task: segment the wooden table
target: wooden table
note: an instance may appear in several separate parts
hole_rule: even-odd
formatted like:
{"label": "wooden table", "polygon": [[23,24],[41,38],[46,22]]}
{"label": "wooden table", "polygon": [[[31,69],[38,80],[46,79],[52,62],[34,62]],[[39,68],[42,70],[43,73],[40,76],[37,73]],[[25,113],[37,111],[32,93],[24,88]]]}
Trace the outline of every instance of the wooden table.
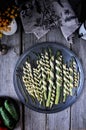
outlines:
{"label": "wooden table", "polygon": [[[59,28],[57,30],[53,30],[51,31],[45,36],[38,40],[36,38],[33,34],[25,34],[19,24],[18,29],[18,31],[12,36],[4,36],[2,39],[2,43],[6,44],[10,47],[8,52],[7,55],[1,56],[0,57],[0,96],[5,95],[10,96],[14,98],[19,100],[14,89],[13,80],[13,73],[15,65],[21,53],[22,54],[28,48],[36,43],[47,41],[54,41],[59,42],[62,44],[63,44],[69,48],[71,48],[79,58],[82,63],[84,69],[85,77],[86,75],[86,52],[86,41],[79,39],[78,38],[74,39],[74,44],[72,45],[68,44],[64,38]],[[75,103],[70,107],[58,113],[52,114],[43,114],[36,112],[33,111],[22,105],[24,104],[20,103],[20,108],[21,114],[20,121],[17,125],[15,129],[16,130],[86,130],[86,85],[86,80],[84,84],[84,89],[80,97],[77,101],[76,103]]]}

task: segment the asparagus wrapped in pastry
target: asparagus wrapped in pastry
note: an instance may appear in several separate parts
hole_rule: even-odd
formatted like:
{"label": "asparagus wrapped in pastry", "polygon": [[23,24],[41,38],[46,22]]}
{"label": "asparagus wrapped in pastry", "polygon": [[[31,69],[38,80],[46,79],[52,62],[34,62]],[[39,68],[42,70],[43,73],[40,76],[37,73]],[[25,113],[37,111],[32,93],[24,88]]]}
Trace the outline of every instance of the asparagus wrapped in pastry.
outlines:
{"label": "asparagus wrapped in pastry", "polygon": [[49,78],[48,82],[49,80],[48,91],[48,98],[46,102],[46,107],[52,107],[53,103],[54,105],[55,92],[54,77],[55,79],[54,74],[54,55],[53,57],[52,52],[50,48],[49,47],[50,59],[50,71]]}
{"label": "asparagus wrapped in pastry", "polygon": [[63,65],[63,59],[62,55],[60,51],[57,51],[56,55],[55,64],[55,72],[56,78],[55,82],[56,86],[56,93],[55,104],[58,104],[60,99],[61,89],[63,81],[63,68],[62,63]]}
{"label": "asparagus wrapped in pastry", "polygon": [[63,89],[64,87],[63,92],[63,102],[65,102],[68,95],[70,95],[71,92],[70,87],[69,74],[69,69],[66,64],[63,64]]}
{"label": "asparagus wrapped in pastry", "polygon": [[29,61],[29,60],[25,62],[25,66],[23,66],[23,74],[22,79],[26,88],[26,89],[30,95],[34,97],[35,99],[35,92],[34,79],[33,78],[31,65]]}

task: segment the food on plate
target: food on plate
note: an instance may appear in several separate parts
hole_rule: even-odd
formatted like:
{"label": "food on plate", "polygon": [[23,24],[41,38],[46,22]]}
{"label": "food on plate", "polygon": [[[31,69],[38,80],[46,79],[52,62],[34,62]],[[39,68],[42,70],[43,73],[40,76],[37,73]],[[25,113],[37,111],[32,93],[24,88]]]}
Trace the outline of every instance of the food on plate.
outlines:
{"label": "food on plate", "polygon": [[61,52],[62,51],[57,51],[56,55],[55,64],[55,72],[56,78],[55,83],[56,87],[56,91],[55,104],[58,104],[60,100],[61,94],[63,87],[63,75],[62,77],[63,73],[63,58]]}
{"label": "food on plate", "polygon": [[16,103],[12,100],[7,98],[5,99],[6,98],[1,98],[0,103],[0,126],[2,130],[5,130],[6,127],[6,130],[9,130],[7,129],[12,130],[15,128],[17,122],[18,122],[20,114],[19,115],[19,110]]}
{"label": "food on plate", "polygon": [[5,108],[10,114],[15,121],[18,121],[19,119],[19,115],[13,103],[11,103],[13,102],[9,100],[5,100],[4,104]]}
{"label": "food on plate", "polygon": [[9,129],[13,129],[15,125],[15,123],[11,116],[4,107],[3,105],[1,108],[0,106],[0,114],[3,120],[5,127],[6,125]]}
{"label": "food on plate", "polygon": [[63,55],[61,50],[57,50],[56,52],[52,52],[54,51],[50,48],[46,48],[48,49],[44,49],[41,53],[37,53],[36,55],[37,57],[36,61],[32,61],[34,62],[36,62],[32,64],[31,56],[28,56],[28,58],[25,62],[23,68],[23,72],[22,79],[25,87],[29,94],[33,99],[38,101],[42,106],[52,108],[54,104],[55,105],[56,105],[60,103],[65,103],[69,95],[70,96],[74,96],[73,89],[78,87],[79,83],[79,77],[80,79],[79,71],[77,65],[76,59],[73,57],[69,57],[71,58],[67,61],[65,61],[64,55]]}

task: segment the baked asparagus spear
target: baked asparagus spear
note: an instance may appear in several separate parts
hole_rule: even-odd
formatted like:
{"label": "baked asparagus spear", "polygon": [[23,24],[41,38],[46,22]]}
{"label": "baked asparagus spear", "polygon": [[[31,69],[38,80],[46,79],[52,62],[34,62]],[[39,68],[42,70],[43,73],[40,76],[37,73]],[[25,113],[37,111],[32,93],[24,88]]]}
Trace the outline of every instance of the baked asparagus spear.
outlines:
{"label": "baked asparagus spear", "polygon": [[35,89],[33,76],[32,71],[31,65],[29,60],[25,62],[25,66],[23,68],[23,74],[22,78],[27,91],[28,91],[28,92],[31,96],[35,97]]}
{"label": "baked asparagus spear", "polygon": [[58,104],[60,99],[61,87],[62,87],[63,79],[62,72],[63,74],[62,70],[63,72],[63,66],[62,65],[63,59],[62,55],[60,51],[57,51],[56,55],[55,64],[55,68],[56,82],[55,80],[56,88],[56,93],[55,104]]}
{"label": "baked asparagus spear", "polygon": [[41,57],[39,62],[41,67],[41,87],[43,88],[44,100],[48,99],[47,98],[47,81],[46,80],[47,76],[46,78],[45,65],[45,61],[44,56],[41,52]]}
{"label": "baked asparagus spear", "polygon": [[74,87],[78,87],[79,81],[79,71],[77,69],[77,65],[74,57],[72,58],[73,62],[73,73],[74,83]]}
{"label": "baked asparagus spear", "polygon": [[69,82],[69,69],[68,69],[66,64],[63,64],[63,88],[64,86],[63,93],[63,102],[65,102],[68,95],[70,95],[70,91]]}
{"label": "baked asparagus spear", "polygon": [[40,79],[41,81],[40,76],[40,74],[39,69],[33,68],[33,73],[34,79],[35,91],[35,95],[37,99],[40,103],[40,105],[43,99],[43,95],[42,92],[43,94],[40,84]]}
{"label": "baked asparagus spear", "polygon": [[73,60],[71,58],[69,68],[69,79],[70,83],[69,81],[70,90],[70,94],[72,97],[72,90],[74,86],[74,79],[73,75],[74,77],[73,66]]}
{"label": "baked asparagus spear", "polygon": [[45,70],[47,77],[47,82],[48,80],[48,79],[50,71],[50,64],[49,53],[46,49],[44,54],[45,64]]}
{"label": "baked asparagus spear", "polygon": [[[51,49],[49,49],[50,57],[50,71],[49,78],[48,82],[49,80],[48,93],[48,98],[46,102],[46,107],[51,107],[52,105],[52,103],[53,99],[52,101],[53,96],[51,99],[52,93],[54,93],[55,88],[54,83],[54,55],[53,57]],[[52,92],[52,90],[53,90],[53,91]]]}

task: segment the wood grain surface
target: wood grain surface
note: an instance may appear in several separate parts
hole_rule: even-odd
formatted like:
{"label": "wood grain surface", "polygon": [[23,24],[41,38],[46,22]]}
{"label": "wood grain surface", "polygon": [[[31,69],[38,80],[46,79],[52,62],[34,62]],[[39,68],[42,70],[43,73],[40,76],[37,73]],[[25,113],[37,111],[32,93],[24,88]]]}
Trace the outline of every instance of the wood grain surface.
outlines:
{"label": "wood grain surface", "polygon": [[16,130],[22,130],[23,126],[22,121],[23,117],[22,116],[22,105],[18,99],[17,95],[14,88],[13,81],[13,74],[16,63],[19,57],[20,51],[20,40],[21,42],[20,38],[21,40],[20,33],[20,28],[18,28],[18,30],[15,35],[11,36],[3,36],[3,38],[1,42],[3,43],[1,44],[7,44],[9,48],[8,53],[6,55],[0,56],[0,96],[9,96],[17,100],[20,107],[20,120],[15,129]]}
{"label": "wood grain surface", "polygon": [[[69,130],[70,122],[70,108],[67,109],[59,113],[51,114],[47,115],[49,114],[42,114],[35,112],[31,110],[28,111],[28,108],[25,107],[25,130]],[[23,34],[23,51],[27,50],[28,48],[36,43],[44,42],[47,41],[54,42],[58,42],[65,45],[69,47],[69,45],[64,38],[61,33],[59,29],[57,30],[53,30],[46,35],[48,36],[45,36],[38,41],[35,37],[34,35],[29,35],[29,34],[27,35]],[[31,123],[28,123],[29,122]],[[65,123],[62,123],[63,122]]]}
{"label": "wood grain surface", "polygon": [[[8,55],[0,56],[0,96],[5,95],[12,97],[18,100],[20,106],[20,110],[21,114],[20,121],[17,125],[15,129],[16,130],[86,130],[86,100],[85,102],[86,94],[86,57],[86,41],[79,39],[76,37],[73,45],[68,44],[64,38],[59,28],[55,30],[50,31],[47,35],[43,37],[39,40],[32,34],[26,34],[24,33],[22,28],[19,28],[17,32],[12,36],[4,36],[1,42],[7,44],[10,48],[7,54]],[[84,89],[80,97],[77,101],[78,102],[74,103],[71,107],[69,107],[63,111],[53,114],[44,114],[33,111],[26,107],[21,103],[20,103],[18,98],[14,89],[13,80],[13,73],[15,66],[20,54],[24,53],[27,49],[37,43],[39,44],[40,42],[44,42],[46,41],[55,42],[59,42],[59,43],[64,45],[72,49],[79,58],[83,66],[85,77]]]}
{"label": "wood grain surface", "polygon": [[71,110],[71,130],[86,130],[86,100],[85,102],[86,94],[86,41],[85,41],[81,39],[76,38],[74,42],[75,44],[72,45],[72,49],[76,54],[79,58],[83,66],[85,78],[84,87],[82,94],[81,93],[80,97],[75,104],[72,105]]}

